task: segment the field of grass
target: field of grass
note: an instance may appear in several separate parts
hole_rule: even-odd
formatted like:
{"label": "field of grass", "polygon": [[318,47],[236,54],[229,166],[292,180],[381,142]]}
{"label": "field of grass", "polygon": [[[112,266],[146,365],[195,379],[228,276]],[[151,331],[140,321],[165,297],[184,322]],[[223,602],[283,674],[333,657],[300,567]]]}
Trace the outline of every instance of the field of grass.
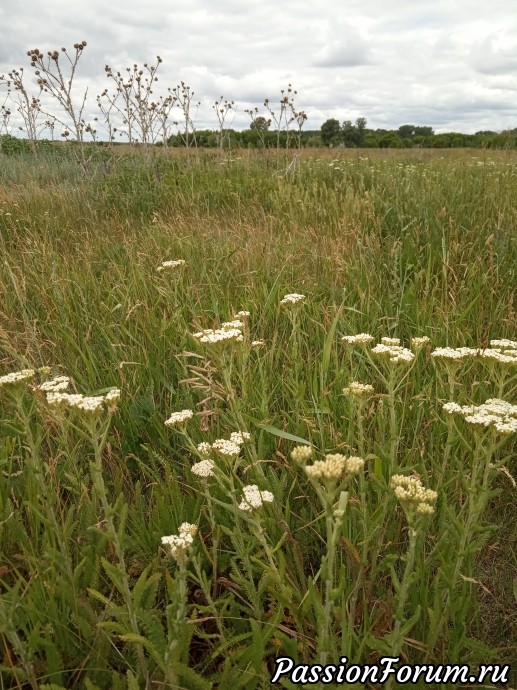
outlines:
{"label": "field of grass", "polygon": [[[517,341],[517,154],[508,152],[314,152],[297,157],[240,152],[224,158],[211,154],[159,155],[146,161],[131,153],[92,152],[86,172],[62,146],[44,155],[0,157],[0,516],[0,689],[268,688],[276,658],[289,656],[300,664],[375,663],[383,656],[400,657],[402,663],[513,664],[517,659],[517,506],[516,502],[517,344],[492,340]],[[56,396],[58,376],[70,377],[68,392],[98,398]],[[356,334],[371,334],[364,344],[342,340]],[[280,304],[291,293],[304,295],[297,303]],[[284,676],[277,687],[297,687]],[[347,687],[377,688],[370,682]]]}

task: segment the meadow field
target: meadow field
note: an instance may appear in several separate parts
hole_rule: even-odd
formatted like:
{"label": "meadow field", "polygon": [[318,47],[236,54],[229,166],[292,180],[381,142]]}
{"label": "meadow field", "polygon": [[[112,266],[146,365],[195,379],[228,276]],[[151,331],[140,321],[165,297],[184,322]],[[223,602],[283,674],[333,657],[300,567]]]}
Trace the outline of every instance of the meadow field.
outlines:
{"label": "meadow field", "polygon": [[[144,157],[133,151],[92,148],[80,166],[67,145],[33,155],[0,155],[0,690],[206,689],[336,687],[301,676],[269,684],[278,657],[290,657],[297,664],[375,664],[384,656],[398,657],[403,664],[515,664],[507,683],[418,683],[406,687],[517,687],[517,153],[506,151],[390,151],[232,152],[160,151]],[[346,687],[377,689],[374,676]]]}

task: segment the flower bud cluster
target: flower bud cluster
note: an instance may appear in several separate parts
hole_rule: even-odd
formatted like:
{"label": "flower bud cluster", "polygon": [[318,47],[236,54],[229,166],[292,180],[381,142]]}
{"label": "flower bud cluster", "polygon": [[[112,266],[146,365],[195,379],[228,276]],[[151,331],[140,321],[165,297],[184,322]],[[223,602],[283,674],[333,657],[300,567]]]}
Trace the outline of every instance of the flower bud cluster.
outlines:
{"label": "flower bud cluster", "polygon": [[420,337],[413,337],[411,340],[411,347],[417,351],[424,348],[425,347],[430,343],[430,338],[427,336],[424,336]]}
{"label": "flower bud cluster", "polygon": [[343,394],[348,396],[363,397],[373,394],[375,388],[370,384],[365,384],[355,381],[350,383],[347,387],[343,388]]}
{"label": "flower bud cluster", "polygon": [[338,453],[336,454],[327,454],[325,460],[321,461],[316,461],[311,465],[305,467],[306,474],[311,479],[338,481],[345,475],[353,476],[360,473],[363,468],[365,462],[363,458],[353,456],[347,457]]}
{"label": "flower bud cluster", "polygon": [[291,452],[291,457],[294,462],[302,466],[311,458],[312,454],[312,447],[305,445],[301,445],[295,447]]}
{"label": "flower bud cluster", "polygon": [[419,477],[415,476],[393,475],[391,479],[390,486],[398,500],[408,513],[419,514],[432,514],[434,511],[434,505],[437,499],[438,494],[433,490],[424,488]]}

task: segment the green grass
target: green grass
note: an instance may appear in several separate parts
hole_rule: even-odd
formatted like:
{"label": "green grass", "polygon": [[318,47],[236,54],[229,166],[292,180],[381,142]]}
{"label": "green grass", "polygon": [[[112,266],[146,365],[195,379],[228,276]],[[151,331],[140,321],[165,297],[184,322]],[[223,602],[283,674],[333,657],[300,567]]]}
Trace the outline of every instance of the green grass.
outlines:
{"label": "green grass", "polygon": [[[390,651],[413,663],[511,663],[517,656],[514,584],[516,576],[515,435],[503,441],[446,418],[441,403],[479,404],[496,396],[516,404],[517,370],[472,357],[451,375],[429,356],[432,347],[487,346],[491,338],[517,339],[516,275],[517,257],[517,159],[513,153],[486,154],[364,151],[305,154],[289,172],[289,157],[238,152],[225,162],[211,154],[158,156],[147,162],[130,153],[91,158],[86,175],[71,155],[3,158],[0,175],[0,373],[46,366],[71,377],[74,391],[95,395],[115,386],[123,391],[118,413],[100,418],[93,429],[82,416],[55,414],[39,393],[0,388],[0,687],[155,688],[266,688],[275,657],[289,655],[302,663],[337,662],[340,654],[357,663],[372,663]],[[295,436],[313,443],[315,460],[336,452],[366,458],[364,475],[330,487],[312,482],[290,458]],[[339,337],[362,332],[400,338],[407,348],[413,336],[429,335],[432,345],[394,375],[366,348],[347,353]],[[223,438],[240,429],[252,433],[238,462],[218,461],[221,471],[206,490],[189,468],[198,460],[197,443]],[[435,514],[423,520],[405,515],[389,487],[390,476],[417,473],[425,486],[439,491]],[[251,312],[245,342],[216,352],[197,344],[190,334],[229,321],[242,308]],[[161,546],[160,537],[176,533],[183,522],[198,524],[187,565],[177,565]],[[271,491],[276,499],[256,514],[237,510],[246,483]],[[341,391],[353,379],[374,385],[375,391],[359,412]],[[172,412],[188,407],[196,413],[183,434],[163,424]],[[278,302],[292,291],[308,296],[295,321]],[[164,260],[182,258],[187,264],[176,272],[155,271]],[[347,506],[341,522],[331,517],[335,501]],[[415,527],[414,564],[409,571],[411,526]],[[266,344],[251,350],[248,341],[260,339]]]}

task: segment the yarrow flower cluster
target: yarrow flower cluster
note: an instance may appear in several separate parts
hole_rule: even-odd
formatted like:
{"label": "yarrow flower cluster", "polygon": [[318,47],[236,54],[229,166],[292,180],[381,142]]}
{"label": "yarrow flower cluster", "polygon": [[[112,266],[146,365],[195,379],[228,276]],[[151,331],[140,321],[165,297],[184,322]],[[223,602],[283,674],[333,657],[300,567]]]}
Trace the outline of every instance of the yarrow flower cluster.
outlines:
{"label": "yarrow flower cluster", "polygon": [[223,322],[221,326],[223,330],[231,330],[236,329],[240,330],[240,329],[244,328],[244,322],[239,319],[235,319],[227,322]]}
{"label": "yarrow flower cluster", "polygon": [[372,348],[372,354],[388,359],[390,363],[398,364],[402,363],[406,364],[410,363],[414,360],[415,356],[412,351],[397,344],[388,345],[388,344],[381,343]]}
{"label": "yarrow flower cluster", "polygon": [[365,333],[361,333],[356,335],[346,335],[341,337],[341,341],[346,345],[352,346],[357,345],[366,345],[371,343],[374,341],[374,337],[372,335]]}
{"label": "yarrow flower cluster", "polygon": [[178,535],[162,536],[161,541],[162,545],[170,546],[170,555],[175,559],[178,564],[185,564],[188,560],[188,553],[193,543],[193,540],[197,533],[197,526],[189,523],[184,523],[180,526]]}
{"label": "yarrow flower cluster", "polygon": [[262,340],[255,340],[251,342],[251,348],[253,349],[261,347],[265,345],[265,342]]}
{"label": "yarrow flower cluster", "polygon": [[280,302],[280,305],[287,306],[293,306],[298,305],[302,303],[306,300],[306,296],[302,294],[295,293],[291,293],[284,296]]}
{"label": "yarrow flower cluster", "polygon": [[417,351],[424,348],[425,347],[430,343],[430,338],[427,336],[424,336],[420,337],[413,337],[411,340],[411,346]]}
{"label": "yarrow flower cluster", "polygon": [[343,388],[343,394],[346,395],[358,397],[364,397],[373,393],[375,388],[370,384],[366,384],[355,381],[352,381],[347,387]]}
{"label": "yarrow flower cluster", "polygon": [[274,501],[274,497],[271,492],[266,490],[264,491],[259,490],[258,485],[248,485],[243,487],[244,499],[239,505],[239,509],[248,512],[261,508],[264,503],[271,503]]}
{"label": "yarrow flower cluster", "polygon": [[205,478],[214,476],[214,470],[213,472],[215,466],[213,461],[209,459],[206,459],[194,464],[191,468],[192,473],[198,477]]}
{"label": "yarrow flower cluster", "polygon": [[251,433],[244,431],[239,431],[235,432],[231,432],[230,439],[217,439],[211,444],[208,442],[201,442],[197,447],[197,451],[202,458],[207,459],[211,457],[213,453],[226,458],[237,458],[240,454],[242,445],[251,438]]}
{"label": "yarrow flower cluster", "polygon": [[32,379],[35,375],[35,370],[31,369],[23,369],[23,370],[7,374],[0,377],[0,387],[11,386],[27,382]]}
{"label": "yarrow flower cluster", "polygon": [[230,342],[243,342],[243,335],[240,329],[231,327],[227,328],[223,328],[217,329],[204,329],[204,330],[193,334],[193,336],[199,343],[212,345]]}
{"label": "yarrow flower cluster", "polygon": [[43,392],[62,392],[68,389],[70,382],[70,378],[66,376],[57,376],[52,379],[45,382],[39,385],[37,389]]}
{"label": "yarrow flower cluster", "polygon": [[240,455],[241,449],[241,445],[230,440],[222,439],[217,439],[212,445],[212,450],[218,454],[223,457],[230,458],[236,458]]}
{"label": "yarrow flower cluster", "polygon": [[115,412],[117,403],[120,401],[121,393],[120,389],[113,389],[104,395],[92,396],[86,396],[82,394],[71,394],[54,391],[47,392],[47,402],[50,407],[59,408],[66,408],[92,415],[99,415],[106,409],[111,413]]}
{"label": "yarrow flower cluster", "polygon": [[234,319],[246,319],[250,317],[250,312],[246,310],[241,310],[234,315]]}
{"label": "yarrow flower cluster", "polygon": [[415,476],[393,475],[391,479],[390,486],[398,500],[401,504],[408,514],[424,515],[434,513],[434,506],[438,495],[436,491],[424,488],[419,477]]}
{"label": "yarrow flower cluster", "polygon": [[386,337],[382,337],[381,339],[381,343],[387,346],[399,346],[401,341],[400,342],[400,338]]}
{"label": "yarrow flower cluster", "polygon": [[461,415],[467,423],[474,425],[480,428],[494,428],[499,434],[508,435],[517,432],[517,406],[500,399],[489,399],[484,403],[480,405],[471,405],[461,406],[453,402],[445,403],[442,408],[446,413],[451,415],[456,414]]}
{"label": "yarrow flower cluster", "polygon": [[184,409],[184,410],[172,413],[170,417],[165,421],[165,425],[171,427],[176,426],[180,426],[184,424],[189,420],[192,419],[194,414],[192,410],[188,409]]}
{"label": "yarrow flower cluster", "polygon": [[498,343],[498,347],[484,348],[475,348],[465,347],[451,348],[447,347],[443,348],[437,348],[431,352],[431,357],[439,360],[460,362],[472,358],[477,358],[494,361],[504,364],[517,364],[517,352],[512,349],[505,349],[505,344],[513,345],[513,341],[500,341],[492,340],[491,345]]}
{"label": "yarrow flower cluster", "polygon": [[517,341],[514,341],[506,339],[492,340],[490,342],[491,347],[495,348],[508,349],[517,350]]}
{"label": "yarrow flower cluster", "polygon": [[184,266],[186,262],[182,258],[177,260],[164,261],[160,266],[158,266],[156,270],[159,272],[163,271],[167,269],[175,269]]}
{"label": "yarrow flower cluster", "polygon": [[305,467],[306,474],[311,479],[338,481],[345,475],[351,476],[360,473],[364,466],[365,462],[363,458],[353,456],[347,457],[338,453],[336,454],[327,454],[325,460],[321,461],[317,461],[312,464]]}

